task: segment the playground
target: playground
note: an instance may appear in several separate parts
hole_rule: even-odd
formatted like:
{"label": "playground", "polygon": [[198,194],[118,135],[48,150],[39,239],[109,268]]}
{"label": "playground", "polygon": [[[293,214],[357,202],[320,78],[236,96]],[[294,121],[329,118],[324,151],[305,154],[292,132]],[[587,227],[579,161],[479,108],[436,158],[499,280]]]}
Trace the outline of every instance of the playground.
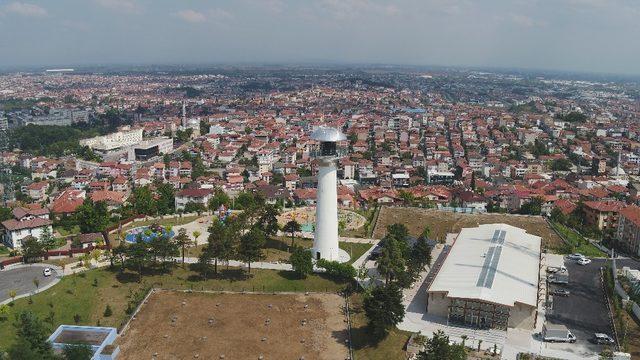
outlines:
{"label": "playground", "polygon": [[176,234],[172,229],[168,227],[164,227],[158,224],[153,224],[148,226],[143,226],[137,227],[127,231],[125,237],[125,241],[129,243],[134,243],[140,239],[145,242],[151,241],[159,237],[164,236],[171,238]]}
{"label": "playground", "polygon": [[[301,224],[302,232],[309,233],[314,232],[314,225],[316,220],[315,207],[301,207],[285,212],[278,217],[279,226],[283,226],[289,221],[294,220]],[[338,209],[338,221],[343,230],[355,230],[360,228],[366,224],[366,218],[352,211],[342,209]]]}
{"label": "playground", "polygon": [[347,344],[348,332],[343,311],[344,299],[335,294],[310,294],[196,293],[165,291],[156,291],[150,297],[118,341],[123,359],[223,359],[344,359],[349,357]]}

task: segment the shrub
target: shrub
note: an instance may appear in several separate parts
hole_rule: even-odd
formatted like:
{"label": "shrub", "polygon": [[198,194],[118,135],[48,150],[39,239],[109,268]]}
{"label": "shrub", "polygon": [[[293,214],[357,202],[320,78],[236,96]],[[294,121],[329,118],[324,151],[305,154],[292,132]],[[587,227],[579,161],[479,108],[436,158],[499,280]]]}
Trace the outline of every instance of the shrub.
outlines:
{"label": "shrub", "polygon": [[105,316],[103,317],[110,317],[113,313],[111,308],[110,305],[107,304],[103,315]]}
{"label": "shrub", "polygon": [[337,279],[342,280],[350,280],[356,277],[356,269],[349,264],[344,263],[340,263],[336,261],[330,261],[323,259],[317,260],[317,266],[326,269],[326,274]]}

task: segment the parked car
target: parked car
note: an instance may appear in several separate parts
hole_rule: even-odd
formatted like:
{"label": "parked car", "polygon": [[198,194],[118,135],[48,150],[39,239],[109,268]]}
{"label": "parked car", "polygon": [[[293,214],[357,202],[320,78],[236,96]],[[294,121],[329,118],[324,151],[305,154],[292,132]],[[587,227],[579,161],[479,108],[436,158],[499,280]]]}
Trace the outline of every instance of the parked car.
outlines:
{"label": "parked car", "polygon": [[576,262],[580,265],[584,265],[583,266],[590,264],[588,263],[591,263],[591,260],[587,258],[581,258],[583,259],[580,259]]}
{"label": "parked car", "polygon": [[558,273],[558,272],[562,273],[567,272],[567,270],[565,266],[563,265],[559,267],[547,267],[546,272],[549,273]]}
{"label": "parked car", "polygon": [[585,257],[585,256],[579,253],[575,253],[573,254],[567,255],[567,258],[571,260],[579,260]]}
{"label": "parked car", "polygon": [[48,277],[52,275],[53,273],[52,269],[47,267],[43,269],[43,275],[46,277]]}
{"label": "parked car", "polygon": [[550,290],[550,294],[556,296],[561,296],[565,297],[570,295],[570,293],[568,290],[562,289],[555,289],[551,291]]}
{"label": "parked car", "polygon": [[595,333],[593,338],[591,340],[593,343],[598,344],[602,344],[611,345],[615,343],[615,342],[609,335],[602,333]]}
{"label": "parked car", "polygon": [[548,276],[548,279],[547,277],[549,283],[562,284],[568,284],[569,282],[569,275],[566,273],[556,273]]}
{"label": "parked car", "polygon": [[563,325],[545,324],[541,333],[542,339],[546,342],[565,342],[574,343],[576,342],[576,338],[573,333],[569,330]]}

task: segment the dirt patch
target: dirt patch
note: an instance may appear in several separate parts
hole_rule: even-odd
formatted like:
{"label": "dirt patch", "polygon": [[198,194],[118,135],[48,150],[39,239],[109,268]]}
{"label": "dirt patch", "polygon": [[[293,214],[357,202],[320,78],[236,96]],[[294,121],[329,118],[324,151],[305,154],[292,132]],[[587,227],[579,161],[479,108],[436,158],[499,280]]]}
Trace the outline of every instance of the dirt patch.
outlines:
{"label": "dirt patch", "polygon": [[262,355],[264,359],[343,359],[348,358],[348,349],[345,341],[348,337],[343,307],[344,301],[340,296],[333,294],[231,294],[191,293],[160,291],[152,294],[131,325],[118,340],[122,359],[185,359],[192,358],[217,359],[223,354],[225,359],[257,359]]}
{"label": "dirt patch", "polygon": [[431,237],[442,241],[448,233],[455,233],[466,227],[475,227],[482,224],[499,223],[504,223],[524,229],[529,233],[541,237],[544,245],[550,249],[558,249],[563,242],[549,226],[543,218],[538,216],[526,216],[503,214],[464,214],[430,209],[395,207],[382,207],[380,212],[373,236],[375,238],[381,239],[386,233],[387,226],[396,223],[401,223],[407,226],[411,235],[416,236],[422,233],[424,227],[429,226]]}

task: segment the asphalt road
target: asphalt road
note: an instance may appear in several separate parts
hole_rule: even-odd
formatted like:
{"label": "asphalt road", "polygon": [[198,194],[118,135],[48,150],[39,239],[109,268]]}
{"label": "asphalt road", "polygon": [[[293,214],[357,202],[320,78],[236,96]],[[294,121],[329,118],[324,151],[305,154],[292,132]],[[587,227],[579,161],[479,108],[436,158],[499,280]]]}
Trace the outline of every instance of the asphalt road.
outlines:
{"label": "asphalt road", "polygon": [[605,264],[605,259],[595,259],[589,264],[585,266],[578,265],[575,261],[567,259],[565,263],[569,273],[570,280],[568,285],[550,285],[550,289],[563,288],[570,291],[570,295],[566,297],[554,296],[553,313],[547,315],[547,321],[556,324],[564,324],[572,331],[577,338],[579,346],[584,347],[596,352],[600,352],[604,346],[591,344],[588,340],[597,332],[612,335],[608,310],[600,276],[600,267]]}
{"label": "asphalt road", "polygon": [[43,274],[43,269],[46,267],[34,265],[33,266],[29,266],[0,271],[0,302],[10,299],[9,294],[10,290],[15,290],[18,296],[29,293],[37,289],[32,279],[38,279],[39,283],[39,289],[54,281],[58,275],[55,269],[52,269],[53,274],[47,278]]}

